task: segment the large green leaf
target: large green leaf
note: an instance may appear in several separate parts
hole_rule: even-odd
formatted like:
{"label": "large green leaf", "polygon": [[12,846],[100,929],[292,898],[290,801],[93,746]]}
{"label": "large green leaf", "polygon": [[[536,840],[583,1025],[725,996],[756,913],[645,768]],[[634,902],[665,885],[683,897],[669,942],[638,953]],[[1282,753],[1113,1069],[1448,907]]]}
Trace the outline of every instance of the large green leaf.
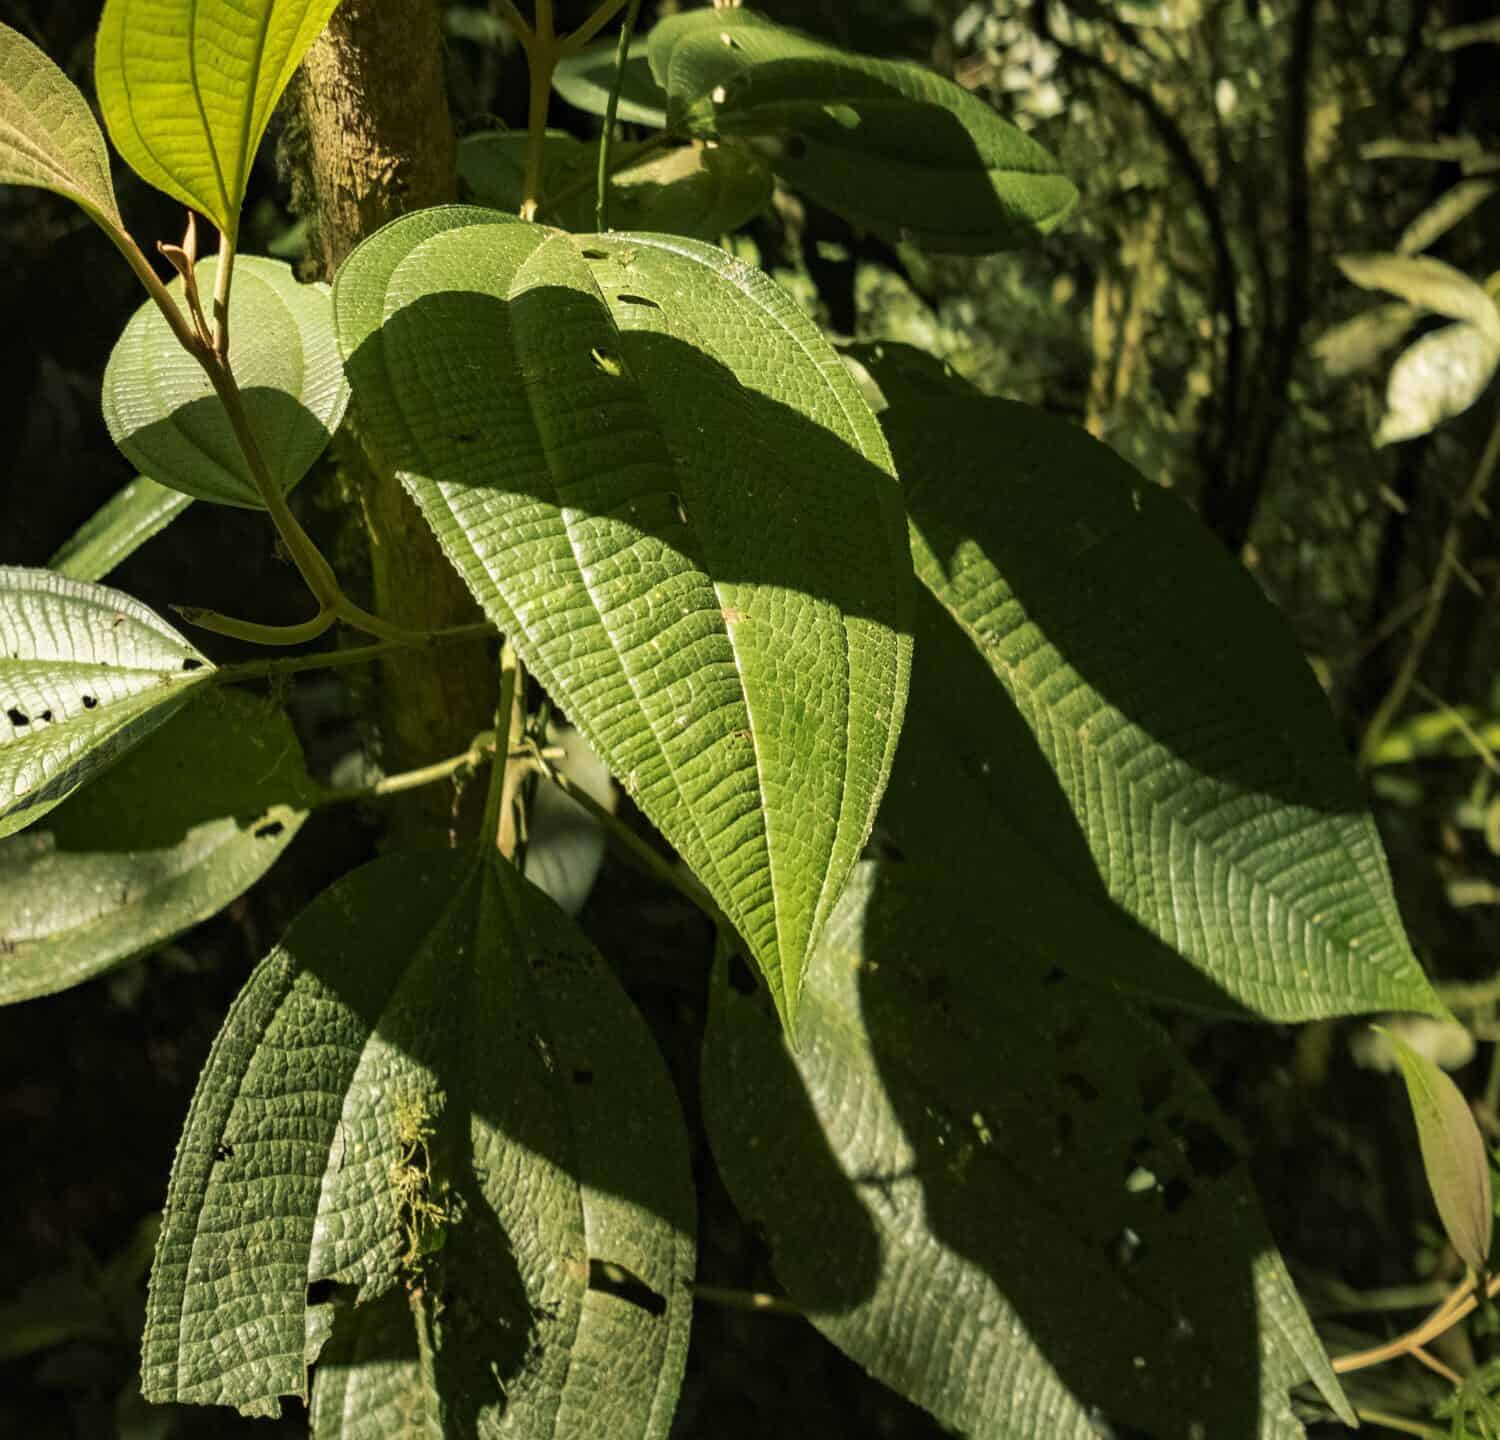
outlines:
{"label": "large green leaf", "polygon": [[821,1332],[875,1375],[974,1440],[1094,1440],[1101,1434],[1289,1440],[1300,1435],[1286,1392],[1309,1375],[1347,1417],[1339,1387],[1260,1216],[1237,1138],[1159,1029],[1129,1007],[1006,949],[960,915],[910,867],[858,868],[809,968],[796,1053],[785,1044],[768,1005],[717,974],[704,1057],[704,1113],[718,1167],[742,1215],[764,1229],[778,1277]]}
{"label": "large green leaf", "polygon": [[[257,257],[242,257],[237,263],[230,312],[234,367],[251,425],[272,475],[285,491],[298,484],[324,449],[342,418],[349,396],[333,328],[329,288],[323,284],[299,285],[290,265]],[[157,306],[147,302],[130,320],[111,354],[104,381],[104,414],[114,441],[131,460],[160,484],[197,498],[254,509],[261,503],[248,465],[225,412],[201,366],[178,345]],[[209,257],[196,268],[201,293],[211,294],[219,262]],[[183,289],[180,278],[171,288],[180,303]]]}
{"label": "large green leaf", "polygon": [[640,234],[575,237],[458,206],[406,217],[364,243],[339,274],[334,306],[364,432],[401,473],[455,565],[485,608],[639,805],[688,860],[747,941],[790,1020],[806,953],[859,853],[887,777],[904,706],[909,665],[909,564],[900,499],[877,422],[835,355],[797,306],[761,274],[703,244]]}
{"label": "large green leaf", "polygon": [[[576,107],[596,116],[605,116],[616,73],[618,42],[610,37],[560,60],[553,74],[553,87],[562,98]],[[666,96],[654,79],[647,58],[647,41],[637,39],[630,47],[621,84],[617,112],[617,121],[660,128],[666,125]]]}
{"label": "large green leaf", "polygon": [[89,582],[100,581],[144,543],[159,533],[192,503],[192,497],[162,485],[146,476],[138,476],[114,495],[61,546],[48,562],[48,567],[72,579]]}
{"label": "large green leaf", "polygon": [[277,102],[308,49],[324,28],[340,0],[106,0],[97,38],[95,80],[105,121],[117,150],[144,180],[209,218],[224,234],[237,237],[240,211],[255,154]]}
{"label": "large green leaf", "polygon": [[[632,164],[627,146],[618,146],[613,154],[625,164],[611,175],[610,220],[615,227],[659,232],[717,241],[769,207],[773,188],[770,170],[759,156],[741,144],[682,146],[663,152],[654,149]],[[546,189],[539,208],[546,220],[583,233],[595,229],[597,148],[567,136],[547,136]],[[524,188],[526,136],[504,132],[483,132],[464,138],[458,150],[459,171],[478,202],[509,212],[518,212]]]}
{"label": "large green leaf", "polygon": [[[598,955],[554,905],[496,859],[441,852],[390,856],[352,873],[312,904],[257,970],[231,1010],[202,1075],[174,1166],[143,1340],[143,1390],[149,1400],[233,1404],[247,1413],[275,1415],[279,1396],[306,1393],[306,1369],[331,1329],[337,1364],[349,1366],[348,1332],[383,1295],[424,1313],[432,1351],[412,1401],[434,1433],[527,1437],[665,1437],[681,1379],[691,1307],[693,1197],[685,1134],[670,1080],[642,1022]],[[368,1395],[370,1375],[343,1375],[335,1384]]]}
{"label": "large green leaf", "polygon": [[216,913],[260,879],[299,830],[316,788],[305,773],[297,739],[281,710],[245,694],[214,688],[175,715],[119,763],[48,816],[44,825],[0,842],[0,1005],[66,989],[150,950]]}
{"label": "large green leaf", "polygon": [[117,590],[75,582],[44,570],[0,566],[0,837],[14,833],[42,816],[164,722],[211,673],[208,663],[179,633],[142,605]]}
{"label": "large green leaf", "polygon": [[919,66],[849,54],[739,9],[689,12],[655,26],[648,46],[653,71],[668,93],[671,126],[701,138],[765,137],[772,164],[780,178],[863,227],[938,250],[985,252],[1004,248],[1061,224],[1077,202],[1077,191],[1044,148],[961,87]]}
{"label": "large green leaf", "polygon": [[66,76],[35,44],[8,26],[0,25],[0,183],[47,188],[76,202],[105,230],[121,235],[124,229],[113,190],[107,146],[85,98]]}
{"label": "large green leaf", "polygon": [[1338,256],[1337,264],[1347,277],[1362,288],[1384,290],[1406,302],[1477,327],[1494,343],[1500,346],[1500,309],[1484,287],[1454,267],[1431,257],[1388,254]]}
{"label": "large green leaf", "polygon": [[1406,941],[1379,839],[1323,695],[1284,623],[1254,584],[1181,504],[1075,426],[1020,405],[902,374],[900,347],[882,347],[864,355],[892,405],[881,417],[904,479],[916,571],[930,597],[920,606],[918,704],[934,703],[901,756],[882,820],[906,858],[948,875],[958,904],[985,910],[998,931],[1034,952],[1150,996],[1286,1021],[1378,1009],[1441,1010]]}
{"label": "large green leaf", "polygon": [[1485,393],[1500,366],[1500,342],[1478,326],[1459,321],[1423,335],[1404,350],[1393,365],[1387,382],[1386,409],[1375,435],[1376,444],[1383,445],[1419,437],[1470,408]]}

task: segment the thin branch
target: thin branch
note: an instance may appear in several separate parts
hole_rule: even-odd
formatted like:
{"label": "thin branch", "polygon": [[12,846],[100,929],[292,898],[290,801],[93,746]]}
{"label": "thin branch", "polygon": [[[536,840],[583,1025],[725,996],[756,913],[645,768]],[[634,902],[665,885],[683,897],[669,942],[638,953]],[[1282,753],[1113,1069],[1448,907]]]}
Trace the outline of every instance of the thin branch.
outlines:
{"label": "thin branch", "polygon": [[597,10],[574,31],[561,41],[559,47],[560,56],[569,56],[575,54],[591,41],[625,6],[630,0],[604,0]]}
{"label": "thin branch", "polygon": [[314,654],[249,662],[221,667],[214,672],[213,679],[219,683],[244,683],[264,679],[274,679],[306,671],[372,662],[398,651],[425,648],[495,635],[494,627],[486,623],[475,623],[432,632],[416,647],[401,641],[387,641],[365,646],[318,652]]}
{"label": "thin branch", "polygon": [[624,75],[631,39],[640,8],[640,0],[630,0],[621,30],[617,49],[615,69],[610,90],[600,140],[596,184],[596,231],[601,234],[608,232],[609,162]]}
{"label": "thin branch", "polygon": [[416,769],[384,777],[371,786],[331,790],[321,796],[318,803],[324,805],[367,801],[405,792],[456,777],[467,771],[473,771],[495,754],[495,731],[487,731],[476,737],[467,749],[459,755]]}
{"label": "thin branch", "polygon": [[[1372,1367],[1411,1353],[1417,1348],[1424,1347],[1470,1314],[1479,1303],[1473,1286],[1466,1281],[1452,1292],[1446,1301],[1416,1327],[1393,1340],[1365,1350],[1332,1358],[1332,1367],[1337,1374],[1346,1374]],[[1490,1299],[1500,1292],[1500,1273],[1489,1280],[1484,1293]]]}

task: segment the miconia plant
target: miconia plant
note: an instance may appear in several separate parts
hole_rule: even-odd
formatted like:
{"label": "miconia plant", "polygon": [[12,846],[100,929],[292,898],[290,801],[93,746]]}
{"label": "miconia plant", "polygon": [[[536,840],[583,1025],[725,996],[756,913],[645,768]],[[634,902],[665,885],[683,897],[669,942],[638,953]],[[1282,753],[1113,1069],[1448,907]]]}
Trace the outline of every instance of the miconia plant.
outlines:
{"label": "miconia plant", "polygon": [[[27,38],[0,29],[0,180],[64,194],[103,228],[147,290],[109,360],[102,404],[111,436],[140,474],[42,569],[0,569],[0,1000],[18,1002],[75,984],[162,944],[236,900],[277,862],[313,809],[488,770],[488,801],[429,846],[397,842],[316,897],[253,971],[204,1068],[173,1167],[146,1310],[144,1396],[277,1415],[287,1395],[307,1401],[314,1435],[665,1436],[673,1423],[697,1287],[692,1149],[677,1082],[610,961],[527,875],[528,814],[537,785],[574,795],[614,844],[698,905],[717,935],[697,1080],[712,1157],[744,1219],[762,1226],[785,1301],[877,1378],[973,1437],[1300,1436],[1305,1413],[1355,1419],[1330,1362],[1264,1226],[1234,1129],[1145,1005],[1287,1023],[1382,1009],[1443,1013],[1404,936],[1378,837],[1315,680],[1269,602],[1183,506],[1072,424],[968,387],[929,356],[893,344],[839,348],[792,297],[723,241],[790,191],[891,242],[971,255],[1034,241],[1067,219],[1078,193],[1043,147],[960,86],[920,67],[840,50],[736,6],[682,10],[635,37],[638,1],[607,0],[571,34],[499,0],[531,68],[530,129],[465,136],[447,180],[474,202],[414,210],[360,238],[328,287],[239,249],[241,206],[271,114],[337,0],[107,0],[94,71],[109,138],[140,178],[190,208],[166,282],[123,224],[103,137],[82,94]],[[480,637],[495,722],[458,754],[351,789],[313,778],[283,704],[295,673],[447,648]],[[215,663],[167,622],[101,580],[194,501],[258,510],[309,589],[310,619],[284,626],[183,607],[182,622],[221,645],[306,646],[340,625],[358,644]],[[419,631],[362,602],[302,524],[292,494],[336,440],[399,481],[484,619]],[[1476,1266],[1488,1260],[1488,1169],[1461,1099],[1407,1064],[1443,1216]],[[1491,333],[1493,316],[1424,260],[1348,272]],[[556,719],[564,715],[665,843],[658,845],[570,774]],[[550,91],[603,120],[598,146],[546,127]]]}

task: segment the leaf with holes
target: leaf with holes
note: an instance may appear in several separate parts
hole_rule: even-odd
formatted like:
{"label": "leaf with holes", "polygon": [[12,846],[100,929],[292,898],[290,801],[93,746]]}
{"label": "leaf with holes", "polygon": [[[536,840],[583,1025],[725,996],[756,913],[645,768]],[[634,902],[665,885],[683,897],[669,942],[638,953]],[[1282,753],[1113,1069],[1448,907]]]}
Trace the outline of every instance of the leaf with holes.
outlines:
{"label": "leaf with holes", "polygon": [[[326,447],[342,419],[349,396],[333,328],[328,286],[298,284],[289,265],[254,256],[237,260],[230,310],[235,372],[250,423],[273,477],[287,492],[302,479]],[[104,415],[112,436],[123,453],[157,482],[196,498],[255,509],[261,504],[251,472],[222,405],[199,364],[176,343],[157,306],[147,302],[133,315],[112,352],[104,380]],[[212,293],[218,261],[210,257],[196,267],[202,293]],[[180,302],[183,288],[180,278],[170,288]]]}
{"label": "leaf with holes", "polygon": [[1092,1440],[1102,1433],[1300,1438],[1286,1392],[1310,1375],[1340,1414],[1353,1419],[1259,1214],[1237,1137],[1160,1029],[1132,1009],[996,945],[908,867],[864,864],[856,872],[810,964],[796,1052],[786,1044],[763,997],[744,993],[721,967],[716,975],[703,1063],[704,1117],[719,1170],[743,1217],[765,1230],[777,1276],[822,1334],[884,1382],[974,1440],[1046,1435],[1047,1440]]}
{"label": "leaf with holes", "polygon": [[747,941],[790,1022],[805,957],[865,840],[899,734],[909,671],[910,568],[900,496],[877,422],[832,350],[798,307],[763,275],[703,244],[643,234],[574,237],[489,212],[455,207],[403,218],[362,244],[335,284],[335,312],[364,433],[399,471],[469,588],[636,802],[686,858]]}
{"label": "leaf with holes", "polygon": [[0,842],[0,1005],[67,989],[149,951],[216,914],[261,878],[291,842],[316,794],[291,725],[279,709],[250,695],[214,688],[194,699],[115,766],[50,814],[42,826]]}
{"label": "leaf with holes", "polygon": [[[560,60],[553,74],[552,86],[564,100],[587,113],[602,117],[606,115],[610,93],[615,81],[618,44],[613,38],[589,46]],[[666,96],[653,77],[647,56],[647,41],[637,40],[630,45],[621,85],[617,111],[617,121],[659,128],[666,126]]]}
{"label": "leaf with holes", "polygon": [[113,238],[125,234],[110,175],[109,157],[104,139],[83,94],[37,46],[9,26],[0,25],[0,183],[46,188],[75,202]]}
{"label": "leaf with holes", "polygon": [[673,128],[704,139],[759,138],[778,177],[858,225],[935,250],[980,253],[1002,249],[1057,227],[1075,207],[1078,192],[1044,148],[961,87],[919,66],[848,53],[742,10],[692,11],[656,25],[648,47],[653,71],[669,96],[668,119]]}
{"label": "leaf with holes", "polygon": [[[658,1440],[667,1434],[686,1355],[694,1248],[694,1202],[685,1131],[669,1077],[643,1023],[597,953],[555,906],[497,858],[438,851],[387,856],[343,878],[304,912],[236,999],[202,1074],[176,1158],[151,1285],[143,1350],[143,1391],[150,1401],[231,1404],[250,1414],[276,1415],[281,1395],[307,1395],[307,1368],[331,1333],[335,1363],[348,1366],[348,1307],[397,1296],[409,1328],[422,1299],[433,1354],[411,1400],[435,1433],[505,1434],[539,1439],[578,1434]],[[440,1394],[448,1427],[435,1425]]]}
{"label": "leaf with holes", "polygon": [[974,696],[972,705],[951,707],[948,741],[930,726],[927,746],[903,757],[882,819],[902,853],[947,874],[963,905],[981,898],[999,932],[1051,950],[1058,962],[1147,996],[1283,1021],[1383,1009],[1442,1010],[1404,936],[1378,834],[1322,693],[1282,618],[1188,510],[1079,428],[1028,407],[903,373],[899,346],[860,352],[891,404],[881,417],[904,480],[916,572],[924,588],[918,646],[934,663],[914,694]]}
{"label": "leaf with holes", "polygon": [[116,149],[144,180],[209,218],[226,235],[237,238],[240,211],[255,155],[277,102],[301,60],[326,25],[340,0],[106,0],[95,47],[95,78],[101,109]]}
{"label": "leaf with holes", "polygon": [[208,663],[182,636],[145,607],[117,590],[75,582],[44,570],[0,566],[0,837],[12,834],[40,818],[161,725],[211,673]]}
{"label": "leaf with holes", "polygon": [[[773,187],[770,170],[759,156],[741,144],[687,145],[662,152],[653,148],[637,162],[629,161],[630,147],[618,146],[614,153],[624,163],[611,176],[610,219],[622,227],[717,241],[769,208]],[[595,148],[568,137],[549,136],[547,140],[547,190],[540,207],[543,218],[577,232],[592,231],[596,222]],[[523,192],[526,136],[502,132],[484,132],[464,138],[459,147],[459,172],[478,201],[508,212],[518,211]]]}
{"label": "leaf with holes", "polygon": [[1436,1064],[1389,1029],[1376,1028],[1393,1051],[1401,1069],[1417,1129],[1424,1168],[1444,1228],[1459,1258],[1479,1272],[1485,1269],[1490,1252],[1495,1219],[1489,1156],[1468,1101],[1453,1080]]}
{"label": "leaf with holes", "polygon": [[48,567],[70,578],[87,582],[100,581],[145,543],[159,533],[192,503],[192,498],[141,475],[123,487],[64,543],[48,562]]}

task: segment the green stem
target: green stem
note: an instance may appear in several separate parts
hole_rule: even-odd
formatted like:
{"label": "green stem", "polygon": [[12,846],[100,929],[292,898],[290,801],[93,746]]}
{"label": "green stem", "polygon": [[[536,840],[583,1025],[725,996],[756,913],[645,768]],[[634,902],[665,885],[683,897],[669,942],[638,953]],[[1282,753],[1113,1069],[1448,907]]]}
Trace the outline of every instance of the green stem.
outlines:
{"label": "green stem", "polygon": [[526,49],[529,75],[529,98],[527,140],[522,201],[519,214],[523,220],[534,220],[539,206],[545,156],[546,129],[552,79],[561,53],[554,32],[551,0],[536,0],[536,25]]}
{"label": "green stem", "polygon": [[212,341],[214,353],[219,363],[227,366],[229,347],[229,303],[236,253],[235,238],[221,232],[213,307],[213,326]]}
{"label": "green stem", "polygon": [[478,767],[497,750],[495,732],[487,731],[478,736],[463,753],[420,768],[385,777],[371,786],[328,790],[319,799],[319,806],[364,802],[402,793],[446,780]]}
{"label": "green stem", "polygon": [[370,645],[271,660],[253,661],[219,668],[212,677],[219,683],[243,683],[263,679],[272,679],[301,672],[375,661],[397,651],[435,646],[493,635],[496,631],[487,623],[479,623],[430,632],[423,639],[419,648],[402,641],[386,641]]}
{"label": "green stem", "polygon": [[629,0],[617,47],[615,70],[608,99],[600,141],[597,172],[596,217],[596,231],[601,234],[608,232],[609,158],[616,122],[619,101],[630,44],[640,7],[640,0]]}
{"label": "green stem", "polygon": [[597,10],[574,31],[564,38],[559,45],[559,58],[577,53],[585,46],[625,7],[629,0],[604,0]]}
{"label": "green stem", "polygon": [[325,607],[312,619],[299,625],[274,626],[239,620],[196,607],[174,606],[176,613],[188,624],[206,631],[250,643],[268,646],[287,647],[308,643],[318,638],[333,626],[338,617],[336,610]]}
{"label": "green stem", "polygon": [[1355,1407],[1355,1414],[1362,1423],[1383,1426],[1402,1434],[1418,1437],[1422,1440],[1446,1440],[1449,1431],[1385,1412],[1361,1407]]}
{"label": "green stem", "polygon": [[[612,149],[610,159],[609,174],[616,174],[637,164],[644,155],[676,142],[681,137],[669,130],[661,130],[644,140],[621,151]],[[565,185],[554,194],[546,196],[540,203],[540,212],[557,217],[559,207],[596,180],[585,174]]]}
{"label": "green stem", "polygon": [[508,741],[521,678],[520,661],[508,640],[501,650],[501,690],[496,712],[494,734],[496,741],[495,761],[492,767],[485,811],[480,832],[481,844],[487,847],[498,844],[507,790],[510,752]]}
{"label": "green stem", "polygon": [[[1453,1290],[1443,1304],[1416,1327],[1393,1340],[1365,1350],[1332,1358],[1332,1367],[1337,1374],[1345,1374],[1382,1364],[1389,1360],[1408,1355],[1415,1349],[1426,1346],[1470,1314],[1480,1303],[1474,1286],[1466,1281]],[[1500,1274],[1489,1279],[1484,1292],[1490,1299],[1500,1292]]]}

